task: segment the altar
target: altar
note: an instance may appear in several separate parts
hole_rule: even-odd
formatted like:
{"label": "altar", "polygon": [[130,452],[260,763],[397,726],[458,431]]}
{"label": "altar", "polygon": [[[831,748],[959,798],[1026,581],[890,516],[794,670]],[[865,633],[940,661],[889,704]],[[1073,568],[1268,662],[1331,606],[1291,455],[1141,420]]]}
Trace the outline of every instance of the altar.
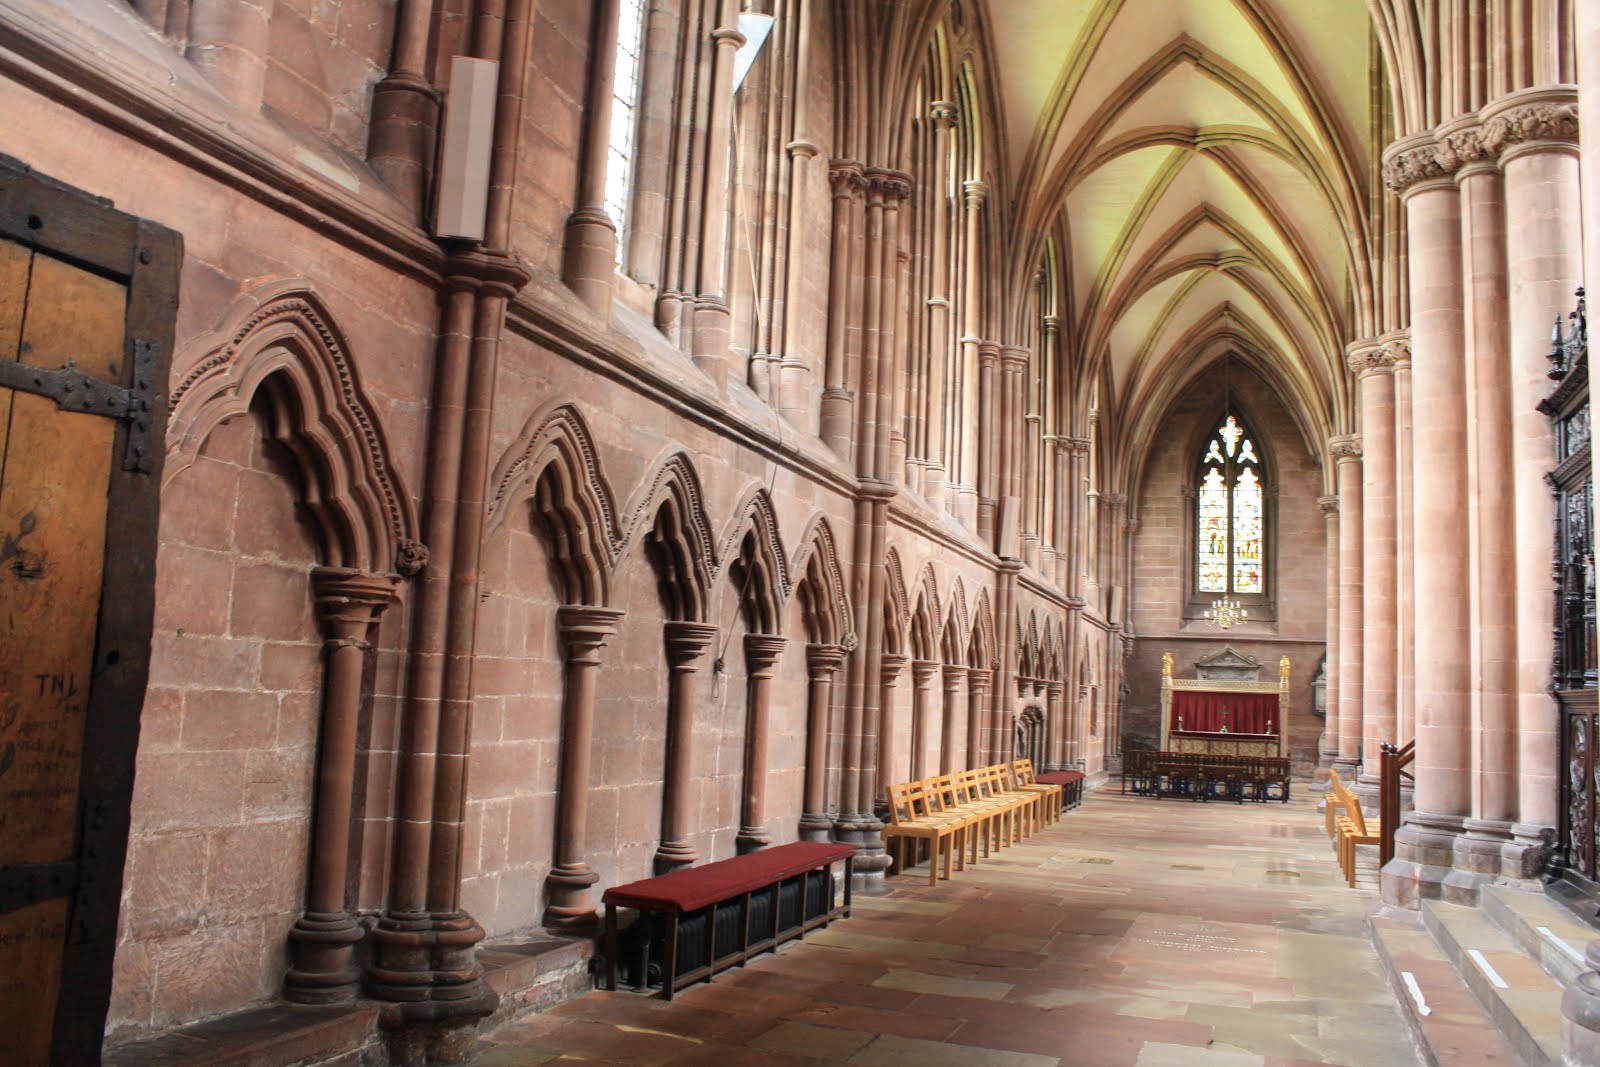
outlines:
{"label": "altar", "polygon": [[1165,653],[1162,660],[1161,699],[1161,751],[1251,757],[1288,756],[1287,718],[1289,707],[1289,684],[1290,662],[1286,656],[1279,661],[1280,675],[1276,682],[1259,682],[1233,678],[1174,679],[1172,653]]}

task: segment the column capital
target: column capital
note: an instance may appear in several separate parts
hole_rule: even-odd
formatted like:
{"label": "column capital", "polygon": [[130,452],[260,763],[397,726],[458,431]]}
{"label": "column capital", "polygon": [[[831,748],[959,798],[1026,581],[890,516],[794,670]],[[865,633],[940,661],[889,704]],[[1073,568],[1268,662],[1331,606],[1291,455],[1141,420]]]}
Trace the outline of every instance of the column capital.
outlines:
{"label": "column capital", "polygon": [[1356,434],[1335,435],[1328,439],[1328,447],[1331,454],[1340,462],[1346,461],[1359,460],[1362,454],[1361,437]]}
{"label": "column capital", "polygon": [[988,668],[967,668],[968,692],[980,694],[989,692],[993,682],[993,670]]}
{"label": "column capital", "polygon": [[1076,457],[1087,456],[1091,443],[1089,437],[1065,436],[1061,440],[1063,449],[1070,455]]}
{"label": "column capital", "polygon": [[843,645],[812,643],[806,646],[807,666],[810,679],[815,681],[828,680],[841,667],[847,653]]}
{"label": "column capital", "polygon": [[1115,509],[1121,509],[1126,503],[1127,499],[1125,494],[1113,492],[1105,492],[1100,494],[1100,498],[1108,508]]}
{"label": "column capital", "polygon": [[1317,498],[1317,504],[1324,515],[1329,516],[1337,515],[1338,511],[1338,495],[1324,495]]}
{"label": "column capital", "polygon": [[970,211],[976,211],[981,208],[989,192],[989,187],[987,183],[980,180],[968,180],[963,182],[962,187],[965,198],[965,206]]}
{"label": "column capital", "polygon": [[747,633],[744,637],[744,648],[748,672],[752,674],[771,670],[787,644],[787,638],[782,636],[758,633]]}
{"label": "column capital", "polygon": [[1424,134],[1392,143],[1383,153],[1382,174],[1384,183],[1390,191],[1403,198],[1413,190],[1432,182],[1450,179],[1454,172],[1454,160],[1441,154],[1436,134],[1431,131]]}
{"label": "column capital", "polygon": [[368,647],[365,636],[370,625],[394,599],[400,580],[398,575],[372,572],[340,567],[315,567],[311,573],[311,582],[316,601],[317,615],[323,627],[326,642],[333,645],[350,644]]}
{"label": "column capital", "polygon": [[1575,151],[1578,147],[1579,131],[1578,101],[1571,88],[1542,87],[1506,95],[1482,110],[1482,139],[1487,151],[1505,161],[1506,157],[1537,150]]}
{"label": "column capital", "polygon": [[1411,343],[1409,330],[1400,330],[1386,333],[1379,338],[1385,350],[1389,355],[1396,370],[1409,369],[1411,361]]}
{"label": "column capital", "polygon": [[1001,346],[1000,354],[1003,365],[1008,369],[1021,370],[1025,367],[1031,353],[1027,347],[1012,345]]}
{"label": "column capital", "polygon": [[1048,336],[1059,336],[1061,325],[1061,320],[1059,316],[1055,315],[1047,315],[1042,318],[1042,326],[1044,333]]}
{"label": "column capital", "polygon": [[1377,337],[1351,342],[1346,349],[1346,362],[1350,371],[1360,378],[1375,374],[1389,373],[1393,365],[1393,356],[1389,349]]}
{"label": "column capital", "polygon": [[935,125],[936,130],[942,131],[948,131],[959,118],[959,107],[955,102],[944,100],[935,100],[930,103],[929,115]]}
{"label": "column capital", "polygon": [[556,612],[560,637],[567,650],[569,661],[598,663],[598,655],[608,638],[616,633],[618,624],[625,613],[621,610],[580,605],[563,605]]}
{"label": "column capital", "polygon": [[997,362],[1000,355],[1001,347],[998,342],[981,340],[978,342],[980,366],[991,366]]}
{"label": "column capital", "polygon": [[908,198],[914,185],[912,175],[902,171],[880,168],[867,168],[864,172],[864,176],[874,189],[881,192],[887,201],[899,202]]}
{"label": "column capital", "polygon": [[914,687],[920,689],[930,688],[935,679],[939,677],[943,664],[933,660],[913,660],[912,665],[912,672]]}
{"label": "column capital", "polygon": [[1064,689],[1064,682],[1053,680],[1045,682],[1045,687],[1048,697],[1052,699],[1058,699],[1062,696]]}
{"label": "column capital", "polygon": [[942,664],[944,686],[946,690],[953,691],[957,688],[967,673],[967,668],[957,664]]}
{"label": "column capital", "polygon": [[894,685],[910,660],[907,655],[896,653],[883,653],[880,658],[881,677],[880,681],[882,685]]}
{"label": "column capital", "polygon": [[676,669],[692,671],[697,669],[699,659],[715,641],[718,631],[715,625],[689,621],[673,620],[665,623],[663,629],[664,640],[669,665]]}
{"label": "column capital", "polygon": [[866,187],[863,165],[857,162],[843,159],[830,159],[828,174],[833,196],[838,199],[847,199],[859,195]]}

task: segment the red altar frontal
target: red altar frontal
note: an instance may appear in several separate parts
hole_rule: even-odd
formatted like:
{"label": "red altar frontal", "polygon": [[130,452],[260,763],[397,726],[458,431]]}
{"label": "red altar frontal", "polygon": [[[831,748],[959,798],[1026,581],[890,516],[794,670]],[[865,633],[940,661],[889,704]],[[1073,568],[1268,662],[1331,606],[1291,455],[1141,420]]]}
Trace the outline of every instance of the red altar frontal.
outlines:
{"label": "red altar frontal", "polygon": [[1206,679],[1175,679],[1172,674],[1172,655],[1163,655],[1161,694],[1162,716],[1161,751],[1244,756],[1289,756],[1285,723],[1288,715],[1290,662],[1286,656],[1280,662],[1280,677],[1275,683]]}

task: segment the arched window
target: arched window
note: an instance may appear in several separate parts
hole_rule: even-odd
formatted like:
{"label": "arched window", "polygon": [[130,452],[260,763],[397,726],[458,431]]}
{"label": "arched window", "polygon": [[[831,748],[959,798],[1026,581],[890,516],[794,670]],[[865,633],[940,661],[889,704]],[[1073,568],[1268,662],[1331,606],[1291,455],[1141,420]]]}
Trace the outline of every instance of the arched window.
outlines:
{"label": "arched window", "polygon": [[1256,436],[1231,412],[1206,441],[1199,466],[1196,489],[1196,584],[1199,593],[1260,594],[1266,593],[1266,526],[1265,515],[1266,477]]}
{"label": "arched window", "polygon": [[616,58],[605,190],[606,209],[617,229],[617,262],[621,264],[627,232],[627,219],[632,181],[636,120],[641,70],[644,23],[644,0],[620,0]]}

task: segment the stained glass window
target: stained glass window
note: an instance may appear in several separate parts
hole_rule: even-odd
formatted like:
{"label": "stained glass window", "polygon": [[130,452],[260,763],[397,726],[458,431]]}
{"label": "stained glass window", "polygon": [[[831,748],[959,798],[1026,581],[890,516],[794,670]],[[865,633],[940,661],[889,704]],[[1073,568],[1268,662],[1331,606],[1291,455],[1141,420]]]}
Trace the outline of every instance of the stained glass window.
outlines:
{"label": "stained glass window", "polygon": [[1265,550],[1264,467],[1249,430],[1231,413],[1208,439],[1197,477],[1197,582],[1200,593],[1263,593]]}

